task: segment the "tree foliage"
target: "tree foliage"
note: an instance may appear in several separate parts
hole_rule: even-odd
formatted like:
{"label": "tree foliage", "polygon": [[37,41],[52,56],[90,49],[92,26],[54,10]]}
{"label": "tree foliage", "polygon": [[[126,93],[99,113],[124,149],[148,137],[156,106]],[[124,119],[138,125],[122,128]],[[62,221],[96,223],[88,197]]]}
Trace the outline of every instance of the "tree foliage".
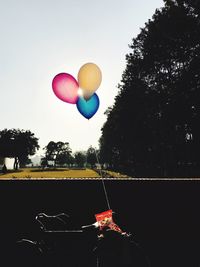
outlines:
{"label": "tree foliage", "polygon": [[87,156],[86,158],[86,153],[81,151],[77,151],[74,155],[74,157],[75,163],[76,163],[78,167],[83,168],[86,163],[86,160]]}
{"label": "tree foliage", "polygon": [[89,163],[92,168],[94,168],[96,163],[97,163],[97,159],[96,154],[97,153],[95,149],[96,148],[94,148],[91,146],[90,146],[87,151],[87,163]]}
{"label": "tree foliage", "polygon": [[34,155],[37,149],[39,149],[38,140],[31,131],[27,130],[28,131],[17,129],[5,129],[1,131],[0,132],[0,156],[3,157],[15,158],[14,167],[14,169],[18,169],[19,165],[23,166],[28,163],[29,159],[28,160],[28,156]]}
{"label": "tree foliage", "polygon": [[[147,22],[130,46],[131,51],[126,57],[127,64],[119,88],[119,92],[115,99],[113,107],[107,111],[107,120],[103,126],[100,141],[101,159],[115,169],[122,170],[132,175],[141,176],[174,176],[197,175],[199,170],[200,132],[200,112],[199,108],[200,96],[200,26],[199,1],[178,1],[166,0],[163,8],[156,11],[151,20]],[[183,171],[183,166],[187,166],[192,164],[192,173]]]}
{"label": "tree foliage", "polygon": [[72,150],[71,150],[68,142],[64,142],[58,141],[59,142],[50,141],[46,147],[44,148],[45,150],[45,156],[42,161],[43,165],[49,161],[53,161],[54,163],[54,167],[56,167],[56,165],[60,165],[71,164],[73,163]]}

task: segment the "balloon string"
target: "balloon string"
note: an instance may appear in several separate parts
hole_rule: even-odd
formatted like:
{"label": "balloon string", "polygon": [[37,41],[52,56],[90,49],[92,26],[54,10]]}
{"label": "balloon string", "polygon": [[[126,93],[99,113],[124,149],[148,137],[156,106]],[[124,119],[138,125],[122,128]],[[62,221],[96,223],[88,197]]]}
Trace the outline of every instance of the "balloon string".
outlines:
{"label": "balloon string", "polygon": [[101,167],[97,153],[95,147],[94,149],[98,165],[100,166],[100,174],[102,182],[103,187],[106,200],[109,211],[111,209],[110,206],[110,205],[107,192],[105,184],[103,178]]}

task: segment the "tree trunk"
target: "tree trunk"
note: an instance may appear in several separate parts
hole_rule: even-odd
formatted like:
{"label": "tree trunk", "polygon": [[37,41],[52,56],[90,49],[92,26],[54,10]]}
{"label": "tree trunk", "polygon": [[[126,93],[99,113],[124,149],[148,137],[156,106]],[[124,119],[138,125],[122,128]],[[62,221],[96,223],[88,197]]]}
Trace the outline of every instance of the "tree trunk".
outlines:
{"label": "tree trunk", "polygon": [[18,170],[19,164],[19,162],[18,157],[15,157],[14,164],[14,169],[17,170]]}

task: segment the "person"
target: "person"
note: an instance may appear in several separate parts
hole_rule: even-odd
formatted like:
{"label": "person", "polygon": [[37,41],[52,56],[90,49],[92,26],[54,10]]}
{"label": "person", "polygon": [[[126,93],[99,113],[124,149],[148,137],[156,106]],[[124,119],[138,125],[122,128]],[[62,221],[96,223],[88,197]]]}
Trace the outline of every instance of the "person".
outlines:
{"label": "person", "polygon": [[7,173],[7,168],[5,164],[4,164],[2,168],[2,173],[5,174]]}

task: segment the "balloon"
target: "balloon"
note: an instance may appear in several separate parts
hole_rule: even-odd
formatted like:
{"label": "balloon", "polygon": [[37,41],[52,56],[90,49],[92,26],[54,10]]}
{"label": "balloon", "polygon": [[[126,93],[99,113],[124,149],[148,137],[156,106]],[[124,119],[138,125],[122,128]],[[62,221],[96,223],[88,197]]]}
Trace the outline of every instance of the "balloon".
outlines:
{"label": "balloon", "polygon": [[99,99],[96,93],[94,94],[93,94],[91,98],[87,101],[82,97],[79,97],[79,98],[76,105],[78,110],[85,118],[90,119],[97,111],[99,107]]}
{"label": "balloon", "polygon": [[55,94],[59,99],[63,101],[68,103],[75,104],[78,100],[78,90],[79,86],[77,81],[76,80],[72,75],[65,73],[60,73],[55,76],[52,82],[52,87]]}
{"label": "balloon", "polygon": [[102,79],[102,74],[100,69],[96,64],[92,63],[85,63],[80,69],[78,73],[78,82],[80,87],[83,91],[83,95],[86,100],[88,100],[94,93],[99,87],[101,83]]}

